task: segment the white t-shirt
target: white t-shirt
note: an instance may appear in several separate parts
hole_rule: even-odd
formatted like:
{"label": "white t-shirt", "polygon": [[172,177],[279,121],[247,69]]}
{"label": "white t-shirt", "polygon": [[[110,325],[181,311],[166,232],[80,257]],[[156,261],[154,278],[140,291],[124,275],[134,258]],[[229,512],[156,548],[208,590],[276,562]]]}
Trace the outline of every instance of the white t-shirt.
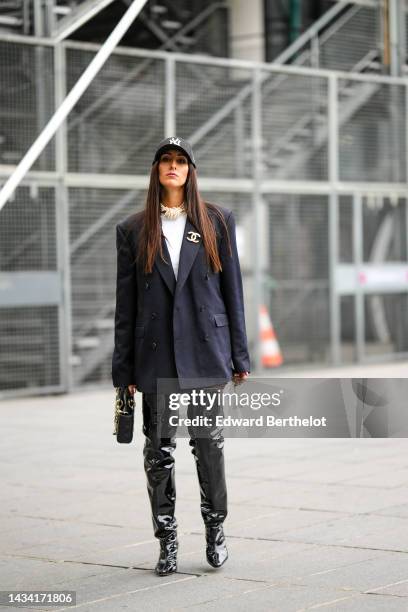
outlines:
{"label": "white t-shirt", "polygon": [[161,216],[162,227],[163,233],[166,239],[167,245],[176,279],[177,279],[181,246],[184,233],[187,216],[187,213],[183,213],[176,219],[169,219],[162,215]]}

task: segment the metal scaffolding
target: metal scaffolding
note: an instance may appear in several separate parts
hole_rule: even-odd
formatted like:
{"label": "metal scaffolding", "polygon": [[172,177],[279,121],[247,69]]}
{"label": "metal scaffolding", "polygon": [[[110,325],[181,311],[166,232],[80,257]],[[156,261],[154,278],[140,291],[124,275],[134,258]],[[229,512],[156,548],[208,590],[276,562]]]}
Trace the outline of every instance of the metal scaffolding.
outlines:
{"label": "metal scaffolding", "polygon": [[[1,350],[0,389],[2,394],[63,391],[85,385],[109,385],[113,334],[115,271],[115,223],[143,207],[152,153],[162,137],[175,133],[193,142],[198,163],[199,185],[204,197],[234,210],[243,276],[250,349],[255,372],[264,372],[259,341],[259,307],[264,304],[269,310],[287,365],[395,359],[408,355],[407,287],[408,271],[408,86],[405,78],[366,73],[364,61],[359,63],[362,72],[257,63],[116,47],[72,105],[70,114],[49,135],[13,194],[0,211],[0,326]],[[102,48],[94,44],[7,35],[0,38],[2,94],[0,133],[0,181],[10,180],[24,154],[96,57]]]}

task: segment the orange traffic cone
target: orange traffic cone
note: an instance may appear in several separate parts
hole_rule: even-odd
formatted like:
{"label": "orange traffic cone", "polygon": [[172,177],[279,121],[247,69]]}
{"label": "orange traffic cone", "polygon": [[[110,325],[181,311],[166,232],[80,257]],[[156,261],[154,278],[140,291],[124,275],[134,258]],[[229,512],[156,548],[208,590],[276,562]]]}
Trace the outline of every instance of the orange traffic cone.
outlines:
{"label": "orange traffic cone", "polygon": [[260,305],[260,330],[261,352],[261,359],[263,367],[275,367],[281,365],[283,362],[283,358],[269,314],[265,305]]}

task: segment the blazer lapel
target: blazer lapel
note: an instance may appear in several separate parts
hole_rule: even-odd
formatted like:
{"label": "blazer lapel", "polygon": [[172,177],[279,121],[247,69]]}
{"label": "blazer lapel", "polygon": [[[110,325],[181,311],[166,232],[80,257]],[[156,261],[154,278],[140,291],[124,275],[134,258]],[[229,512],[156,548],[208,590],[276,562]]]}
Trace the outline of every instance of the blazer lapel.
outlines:
{"label": "blazer lapel", "polygon": [[175,292],[176,280],[169,252],[167,246],[166,239],[164,235],[162,235],[162,244],[164,255],[166,259],[169,263],[165,263],[160,256],[160,253],[157,253],[155,260],[155,264],[167,286],[172,294],[174,295]]}
{"label": "blazer lapel", "polygon": [[193,224],[192,224],[187,217],[184,231],[180,254],[178,273],[176,287],[176,292],[180,292],[190,272],[192,266],[200,248],[202,245],[202,237]]}
{"label": "blazer lapel", "polygon": [[180,253],[177,281],[176,280],[169,252],[167,247],[166,238],[162,234],[162,242],[164,255],[169,262],[169,265],[163,261],[158,253],[155,259],[155,264],[171,293],[174,295],[176,291],[179,292],[184,284],[188,276],[196,256],[202,244],[202,237],[194,226],[187,217],[184,230]]}

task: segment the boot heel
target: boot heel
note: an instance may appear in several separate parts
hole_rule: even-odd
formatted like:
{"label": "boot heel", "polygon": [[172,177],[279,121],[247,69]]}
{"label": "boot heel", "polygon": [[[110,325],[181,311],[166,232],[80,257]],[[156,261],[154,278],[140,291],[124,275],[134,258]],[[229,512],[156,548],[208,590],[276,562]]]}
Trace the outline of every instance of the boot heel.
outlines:
{"label": "boot heel", "polygon": [[207,540],[206,554],[207,560],[210,565],[215,568],[219,568],[224,564],[228,557],[228,553],[225,541],[225,537],[222,524],[217,526],[206,526],[206,542]]}
{"label": "boot heel", "polygon": [[172,532],[164,538],[160,538],[160,556],[155,568],[156,575],[161,576],[165,576],[177,571],[177,563],[178,541],[176,532]]}

